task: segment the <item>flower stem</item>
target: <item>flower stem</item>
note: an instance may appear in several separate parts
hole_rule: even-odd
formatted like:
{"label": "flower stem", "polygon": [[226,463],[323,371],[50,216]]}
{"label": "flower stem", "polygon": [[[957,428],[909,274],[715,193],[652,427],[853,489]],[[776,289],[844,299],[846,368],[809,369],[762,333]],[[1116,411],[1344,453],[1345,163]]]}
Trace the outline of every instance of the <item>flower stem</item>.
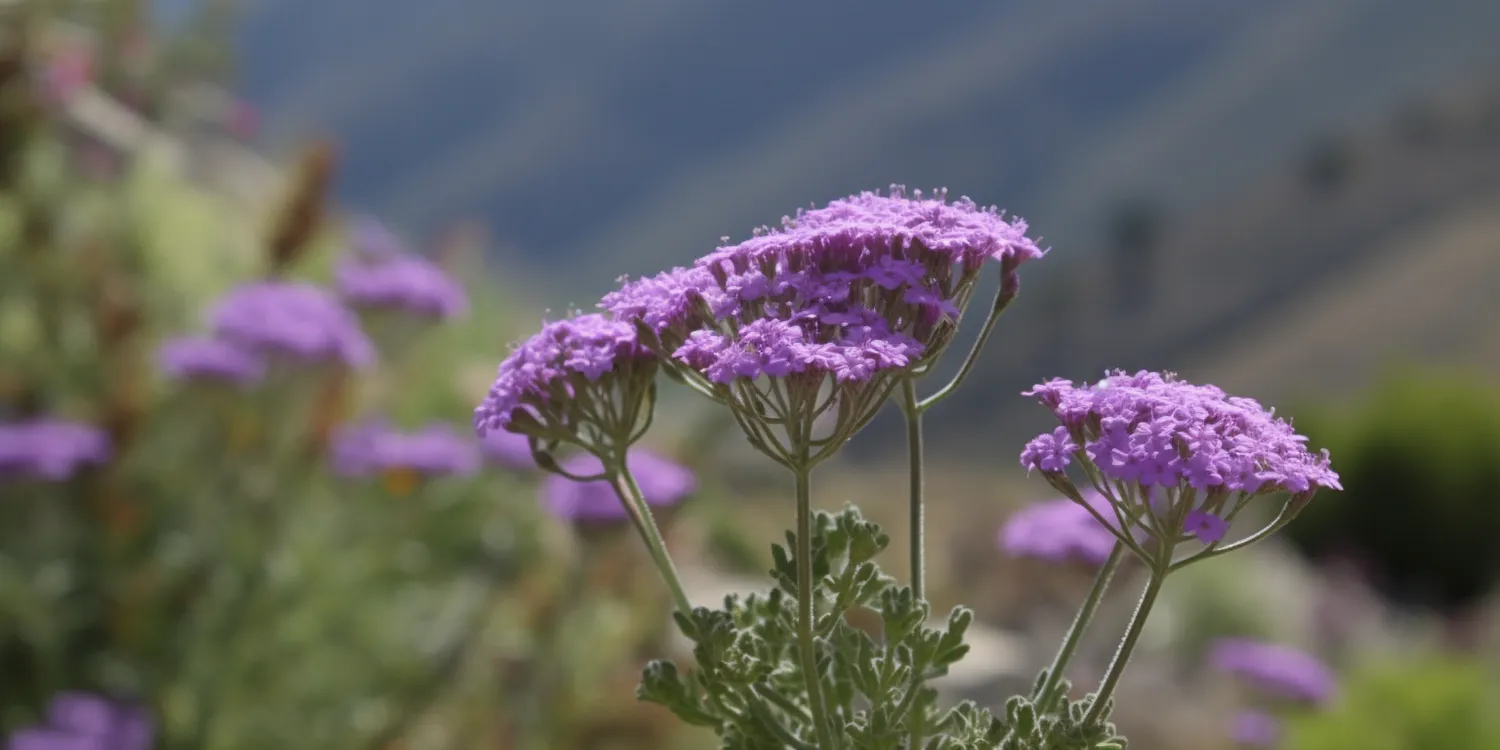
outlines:
{"label": "flower stem", "polygon": [[[914,380],[908,377],[902,381],[902,396],[901,407],[907,423],[909,467],[909,515],[910,585],[915,599],[922,602],[925,598],[925,528],[923,435],[922,412],[918,405]],[[912,724],[909,748],[921,749],[923,741],[923,726],[920,720]],[[914,673],[914,682],[920,682],[920,676]],[[913,692],[920,686],[913,684]]]}
{"label": "flower stem", "polygon": [[815,602],[812,563],[812,516],[810,494],[810,482],[811,468],[803,464],[795,469],[797,502],[796,563],[798,605],[797,632],[803,675],[808,694],[811,717],[817,734],[819,747],[828,750],[837,748],[822,696],[820,674],[818,670],[814,637]]}
{"label": "flower stem", "polygon": [[1070,627],[1060,648],[1049,668],[1046,679],[1033,697],[1038,714],[1047,714],[1056,698],[1053,694],[1060,682],[1063,674],[1081,642],[1082,636],[1096,613],[1105,592],[1123,558],[1126,548],[1121,542],[1116,542],[1109,556],[1096,573],[1091,589]]}
{"label": "flower stem", "polygon": [[923,432],[922,413],[917,407],[915,384],[910,378],[902,381],[902,407],[907,423],[909,470],[909,520],[911,579],[910,584],[916,599],[923,599],[925,595],[925,530]]}
{"label": "flower stem", "polygon": [[675,604],[682,616],[690,616],[693,610],[678,573],[667,550],[665,542],[635,479],[622,460],[616,471],[612,472],[612,485],[624,505],[645,544],[660,575],[670,591]]}
{"label": "flower stem", "polygon": [[1122,676],[1133,651],[1144,629],[1145,622],[1166,578],[1165,571],[1158,569],[1152,571],[1152,575],[1144,590],[1121,643],[1096,694],[1093,702],[1084,718],[1083,723],[1088,725],[1099,720],[1108,701]]}

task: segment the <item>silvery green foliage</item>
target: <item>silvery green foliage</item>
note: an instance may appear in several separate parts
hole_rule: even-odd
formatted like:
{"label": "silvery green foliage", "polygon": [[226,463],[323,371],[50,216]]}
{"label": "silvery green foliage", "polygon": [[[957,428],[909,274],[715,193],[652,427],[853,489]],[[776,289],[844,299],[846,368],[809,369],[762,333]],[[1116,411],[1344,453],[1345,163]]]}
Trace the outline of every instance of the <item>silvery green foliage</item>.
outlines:
{"label": "silvery green foliage", "polygon": [[[1071,686],[1066,679],[1060,680],[1050,693],[1051,701],[1039,696],[1048,675],[1045,670],[1038,678],[1031,697],[1014,696],[1007,701],[1003,721],[1004,735],[997,747],[1001,750],[1123,750],[1127,745],[1125,738],[1119,734],[1108,718],[1112,711],[1112,701],[1104,707],[1101,720],[1089,721],[1085,718],[1095,696],[1090,695],[1078,702],[1066,698]],[[1038,702],[1052,703],[1059,702],[1055,711],[1039,712]]]}
{"label": "silvery green foliage", "polygon": [[[906,747],[914,731],[928,739],[923,747],[957,750],[996,747],[1001,738],[1001,724],[988,711],[968,702],[947,710],[939,707],[936,690],[927,684],[968,653],[963,637],[973,618],[969,609],[955,608],[942,629],[928,628],[929,606],[882,572],[873,560],[889,544],[889,536],[851,507],[835,515],[820,512],[814,517],[813,564],[816,579],[818,663],[830,715],[843,747],[875,750]],[[685,673],[669,661],[656,661],[647,667],[638,693],[643,700],[664,705],[689,724],[713,728],[722,738],[724,748],[816,747],[805,685],[796,652],[795,561],[787,551],[797,545],[789,532],[787,547],[773,546],[775,588],[767,596],[727,597],[723,609],[696,608],[690,617],[677,616],[677,624],[694,645],[696,668]],[[873,636],[851,625],[846,614],[864,608],[878,616],[881,634]]]}

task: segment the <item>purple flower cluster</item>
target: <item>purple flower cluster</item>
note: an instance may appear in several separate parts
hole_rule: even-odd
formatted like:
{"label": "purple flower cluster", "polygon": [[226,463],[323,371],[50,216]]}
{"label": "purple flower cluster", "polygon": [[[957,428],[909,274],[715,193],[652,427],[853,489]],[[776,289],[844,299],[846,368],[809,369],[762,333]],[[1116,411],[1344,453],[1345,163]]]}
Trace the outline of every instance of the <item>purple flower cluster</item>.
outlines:
{"label": "purple flower cluster", "polygon": [[157,352],[158,364],[170,379],[182,381],[197,380],[247,386],[258,381],[265,375],[265,363],[261,358],[241,347],[227,341],[205,337],[183,337],[166,342]]}
{"label": "purple flower cluster", "polygon": [[480,461],[479,446],[449,425],[435,424],[414,432],[403,432],[379,421],[339,428],[333,436],[330,461],[335,472],[345,477],[366,477],[379,475],[389,471],[408,470],[424,476],[461,475],[471,474],[478,469]]}
{"label": "purple flower cluster", "polygon": [[[568,421],[557,412],[583,396],[583,392],[594,385],[610,387],[616,374],[633,386],[636,379],[631,377],[643,364],[645,376],[654,375],[654,356],[638,342],[633,325],[596,314],[587,314],[550,323],[514,350],[499,366],[498,375],[487,396],[475,411],[474,424],[480,435],[510,426],[518,413],[525,412],[531,416],[556,415],[559,422]],[[625,416],[633,422],[634,413]]]}
{"label": "purple flower cluster", "polygon": [[437,265],[426,259],[412,254],[386,254],[379,256],[351,256],[342,261],[336,273],[336,285],[343,298],[356,307],[400,310],[419,315],[440,318],[451,318],[463,313],[467,306],[467,299],[463,288]]}
{"label": "purple flower cluster", "polygon": [[[1094,566],[1101,565],[1109,556],[1116,542],[1114,533],[1085,508],[1069,498],[1062,498],[1029,506],[1011,515],[1000,529],[998,541],[1000,547],[1007,555],[1039,559],[1051,562],[1074,562]],[[1106,498],[1093,490],[1081,494],[1092,509],[1116,526],[1115,512]]]}
{"label": "purple flower cluster", "polygon": [[6,750],[149,750],[154,741],[154,729],[151,719],[143,709],[86,693],[68,692],[57,694],[50,703],[46,725],[15,730],[9,737],[5,746]]}
{"label": "purple flower cluster", "polygon": [[1193,385],[1165,375],[1143,371],[1131,376],[1118,371],[1091,385],[1056,379],[1026,391],[1054,413],[1063,426],[1028,443],[1020,456],[1023,467],[1054,473],[1063,471],[1081,449],[1105,477],[1146,487],[1190,487],[1209,492],[1239,491],[1249,494],[1283,491],[1299,495],[1320,488],[1340,489],[1337,474],[1330,469],[1327,453],[1313,455],[1291,425],[1252,399],[1231,397],[1216,387]]}
{"label": "purple flower cluster", "polygon": [[[621,522],[630,517],[611,484],[606,479],[580,482],[561,475],[549,476],[541,490],[543,505],[557,518],[581,524],[604,524]],[[690,470],[650,451],[638,448],[628,451],[626,462],[629,470],[636,480],[645,501],[652,506],[670,506],[679,503],[696,489],[696,479]],[[562,462],[561,467],[574,476],[593,476],[604,472],[603,462],[592,454],[578,454]]]}
{"label": "purple flower cluster", "polygon": [[1324,704],[1333,698],[1337,688],[1335,675],[1326,665],[1310,655],[1283,645],[1268,643],[1242,638],[1223,638],[1214,642],[1210,648],[1209,661],[1214,668],[1241,680],[1269,697],[1311,705]]}
{"label": "purple flower cluster", "polygon": [[86,465],[100,465],[110,458],[111,448],[109,438],[102,430],[88,425],[50,419],[30,421],[0,425],[0,477],[11,476],[56,481],[67,479]]}
{"label": "purple flower cluster", "polygon": [[865,383],[880,373],[907,368],[944,347],[985,260],[997,260],[1010,272],[1023,261],[1041,257],[1042,251],[1025,235],[1026,225],[965,199],[950,204],[942,192],[929,199],[894,186],[888,195],[867,192],[785,219],[782,228],[762,231],[741,244],[722,247],[688,267],[627,283],[600,303],[618,319],[639,321],[656,333],[673,358],[715,382],[794,375],[831,376],[839,383]]}
{"label": "purple flower cluster", "polygon": [[360,327],[358,319],[330,291],[311,284],[298,282],[261,282],[239,287],[220,300],[210,316],[215,337],[263,355],[278,355],[307,360],[334,360],[356,368],[371,365],[376,357],[374,347]]}
{"label": "purple flower cluster", "polygon": [[481,452],[488,461],[497,466],[514,470],[526,471],[538,468],[530,447],[530,440],[527,436],[501,429],[488,431],[480,441]]}

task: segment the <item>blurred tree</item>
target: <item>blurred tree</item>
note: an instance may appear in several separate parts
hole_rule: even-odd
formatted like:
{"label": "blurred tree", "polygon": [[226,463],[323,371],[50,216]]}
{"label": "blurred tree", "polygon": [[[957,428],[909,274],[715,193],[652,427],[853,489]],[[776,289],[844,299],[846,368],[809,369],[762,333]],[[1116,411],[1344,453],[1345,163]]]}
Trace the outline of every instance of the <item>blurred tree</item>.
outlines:
{"label": "blurred tree", "polygon": [[1459,374],[1406,372],[1391,375],[1371,391],[1357,408],[1349,412],[1313,412],[1300,416],[1298,425],[1315,446],[1328,446],[1346,489],[1342,492],[1322,493],[1287,530],[1288,539],[1309,556],[1350,555],[1367,571],[1377,589],[1403,604],[1432,608],[1460,625],[1500,578],[1500,458],[1500,391],[1489,378]]}
{"label": "blurred tree", "polygon": [[1105,233],[1110,251],[1111,267],[1115,289],[1115,307],[1118,313],[1131,314],[1148,307],[1156,290],[1153,283],[1158,271],[1159,246],[1164,232],[1166,220],[1164,210],[1158,201],[1145,196],[1135,195],[1117,200],[1107,214]]}
{"label": "blurred tree", "polygon": [[1344,135],[1328,134],[1315,139],[1308,147],[1302,160],[1301,177],[1306,185],[1319,192],[1331,194],[1345,186],[1354,173],[1358,155],[1353,139]]}

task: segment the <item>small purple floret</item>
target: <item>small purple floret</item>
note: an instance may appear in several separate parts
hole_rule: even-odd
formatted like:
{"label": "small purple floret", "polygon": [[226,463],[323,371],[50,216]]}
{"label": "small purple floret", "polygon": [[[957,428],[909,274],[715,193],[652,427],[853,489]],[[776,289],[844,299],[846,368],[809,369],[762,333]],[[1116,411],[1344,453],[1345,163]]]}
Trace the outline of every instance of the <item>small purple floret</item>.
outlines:
{"label": "small purple floret", "polygon": [[265,363],[260,357],[228,341],[205,337],[184,337],[169,341],[161,346],[157,353],[159,365],[165,374],[173,380],[219,382],[237,385],[247,385],[259,381],[265,374]]}
{"label": "small purple floret", "polygon": [[244,286],[232,291],[217,303],[210,317],[215,336],[264,355],[276,355],[306,360],[335,360],[357,369],[374,363],[375,349],[361,328],[357,317],[340,303],[331,292],[315,285],[298,282],[261,282]]}
{"label": "small purple floret", "polygon": [[1325,703],[1332,699],[1337,689],[1335,674],[1325,665],[1310,655],[1283,645],[1268,643],[1242,638],[1223,638],[1214,642],[1210,648],[1209,661],[1214,668],[1238,678],[1255,688],[1273,697],[1315,705]]}
{"label": "small purple floret", "polygon": [[413,432],[403,432],[381,422],[370,422],[341,428],[333,435],[330,459],[335,472],[346,477],[369,477],[395,470],[409,470],[425,476],[466,475],[474,473],[480,465],[479,448],[473,440],[447,424],[434,424]]}
{"label": "small purple floret", "polygon": [[1194,509],[1187,513],[1184,523],[1184,531],[1206,544],[1216,543],[1222,540],[1228,531],[1229,525],[1225,520],[1213,514],[1200,510]]}
{"label": "small purple floret", "polygon": [[66,480],[85,466],[102,464],[109,459],[111,452],[110,440],[104,431],[93,426],[51,419],[42,419],[0,425],[0,478],[14,476],[52,481]]}
{"label": "small purple floret", "polygon": [[[1010,516],[1000,529],[999,546],[1007,555],[1040,559],[1051,562],[1074,562],[1096,566],[1102,564],[1109,556],[1116,542],[1114,533],[1085,508],[1069,498],[1062,498],[1028,506]],[[1115,520],[1115,512],[1106,498],[1093,490],[1081,493],[1089,505],[1106,520]]]}
{"label": "small purple floret", "polygon": [[[543,505],[556,517],[573,522],[594,524],[621,522],[629,517],[617,494],[607,480],[580,482],[555,474],[547,478],[541,490]],[[690,470],[645,449],[635,448],[628,452],[627,464],[638,485],[647,504],[654,506],[670,506],[679,503],[696,489],[696,479]],[[562,462],[561,468],[577,476],[592,476],[603,472],[603,463],[592,454],[578,454]]]}

